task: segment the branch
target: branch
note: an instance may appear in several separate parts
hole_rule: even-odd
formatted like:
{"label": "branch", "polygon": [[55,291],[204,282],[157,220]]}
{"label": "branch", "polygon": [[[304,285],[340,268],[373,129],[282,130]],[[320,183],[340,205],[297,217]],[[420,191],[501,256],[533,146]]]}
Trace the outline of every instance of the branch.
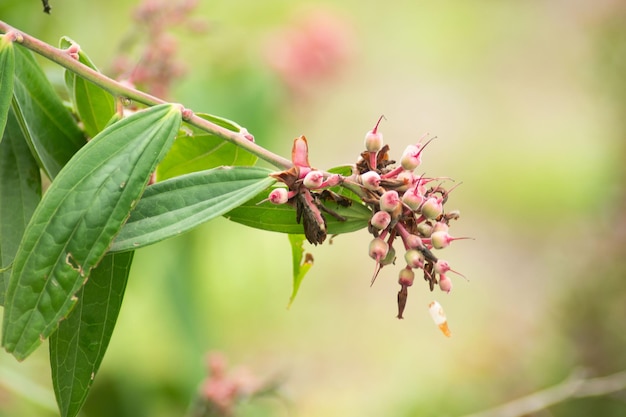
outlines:
{"label": "branch", "polygon": [[622,371],[614,374],[603,377],[584,379],[580,372],[574,372],[566,380],[559,384],[554,386],[488,410],[465,416],[463,417],[521,417],[547,408],[558,403],[574,398],[580,398],[605,395],[624,390],[626,389],[626,371]]}
{"label": "branch", "polygon": [[[37,53],[109,92],[116,97],[124,97],[149,106],[166,103],[164,100],[141,91],[129,87],[94,70],[74,59],[63,50],[52,46],[38,39],[24,33],[0,20],[0,32],[7,34],[12,32],[15,41],[27,48]],[[219,137],[244,149],[278,168],[287,169],[292,166],[291,161],[273,153],[247,139],[243,134],[229,130],[199,117],[192,112],[184,113],[186,122],[202,130]]]}

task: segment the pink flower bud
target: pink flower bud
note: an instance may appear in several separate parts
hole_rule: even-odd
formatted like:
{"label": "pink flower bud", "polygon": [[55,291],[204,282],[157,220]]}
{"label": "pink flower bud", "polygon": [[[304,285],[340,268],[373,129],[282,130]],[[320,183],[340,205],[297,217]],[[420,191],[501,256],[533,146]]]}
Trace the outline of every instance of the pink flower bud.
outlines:
{"label": "pink flower bud", "polygon": [[377,229],[382,230],[386,228],[390,224],[391,220],[391,216],[388,212],[384,211],[377,211],[372,217],[370,221],[371,225]]}
{"label": "pink flower bud", "polygon": [[452,241],[466,239],[472,239],[469,237],[453,237],[449,235],[447,231],[436,231],[432,233],[430,238],[432,246],[437,249],[441,249],[449,246]]}
{"label": "pink flower bud", "polygon": [[383,239],[379,238],[375,238],[370,242],[369,249],[369,256],[378,262],[385,258],[389,250],[389,246]]}
{"label": "pink flower bud", "polygon": [[438,274],[444,274],[451,270],[451,269],[448,262],[444,260],[440,259],[435,263],[434,267],[434,271]]}
{"label": "pink flower bud", "polygon": [[440,274],[439,279],[439,286],[441,290],[447,293],[449,293],[451,290],[453,286],[451,280],[444,274]]}
{"label": "pink flower bud", "polygon": [[405,260],[408,267],[413,268],[424,268],[424,255],[416,249],[409,249],[405,254]]}
{"label": "pink flower bud", "polygon": [[324,174],[320,171],[311,171],[304,177],[303,182],[304,186],[310,189],[315,189],[320,187],[324,181]]}
{"label": "pink flower bud", "polygon": [[380,176],[377,172],[373,171],[369,171],[361,175],[360,180],[364,187],[365,188],[371,191],[377,190],[380,186]]}
{"label": "pink flower bud", "polygon": [[404,193],[402,197],[402,202],[406,205],[413,211],[417,211],[424,200],[424,197],[416,192],[414,188],[411,188]]}
{"label": "pink flower bud", "polygon": [[421,164],[421,145],[409,145],[405,150],[401,158],[401,164],[404,169],[409,171],[413,170]]}
{"label": "pink flower bud", "polygon": [[439,232],[441,231],[446,232],[449,230],[449,226],[446,223],[442,222],[436,222],[434,226],[433,227],[432,232]]}
{"label": "pink flower bud", "polygon": [[288,200],[288,190],[284,188],[276,188],[269,193],[268,199],[270,202],[277,205],[286,203]]}
{"label": "pink flower bud", "polygon": [[404,242],[406,246],[406,247],[410,249],[414,249],[423,246],[422,240],[419,236],[412,234],[408,234],[404,236],[403,237]]}
{"label": "pink flower bud", "polygon": [[366,150],[371,153],[375,153],[379,151],[383,145],[383,137],[382,133],[378,131],[379,124],[384,116],[381,116],[372,130],[368,131],[365,136],[365,144]]}
{"label": "pink flower bud", "polygon": [[381,132],[368,131],[365,136],[365,147],[367,151],[372,152],[378,152],[382,148],[383,144],[383,136]]}
{"label": "pink flower bud", "polygon": [[389,212],[393,212],[400,203],[400,199],[398,194],[396,190],[392,190],[384,192],[380,199],[380,209]]}
{"label": "pink flower bud", "polygon": [[443,207],[441,203],[438,199],[434,197],[429,197],[423,204],[421,208],[421,214],[425,217],[429,219],[435,219],[439,217],[443,212]]}
{"label": "pink flower bud", "polygon": [[412,269],[408,268],[404,268],[400,270],[398,282],[401,286],[406,287],[412,286],[412,285],[414,281],[415,275]]}

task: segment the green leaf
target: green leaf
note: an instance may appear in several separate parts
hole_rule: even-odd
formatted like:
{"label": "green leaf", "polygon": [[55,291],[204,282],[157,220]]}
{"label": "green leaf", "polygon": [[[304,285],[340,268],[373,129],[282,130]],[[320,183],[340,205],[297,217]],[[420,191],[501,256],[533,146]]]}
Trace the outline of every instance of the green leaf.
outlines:
{"label": "green leaf", "polygon": [[[265,230],[293,234],[303,234],[303,225],[296,223],[296,211],[290,204],[275,205],[269,202],[258,203],[267,197],[271,189],[267,189],[256,197],[244,204],[223,215],[228,219],[247,226]],[[357,200],[351,200],[352,204],[348,207],[341,206],[331,201],[323,201],[324,206],[344,217],[346,221],[341,221],[328,214],[323,214],[326,220],[328,234],[339,234],[352,232],[367,227],[372,212]]]}
{"label": "green leaf", "polygon": [[[254,165],[257,160],[256,156],[243,149],[216,136],[203,131],[194,127],[189,127],[188,132],[184,132],[178,136],[172,148],[157,169],[157,182],[162,180],[189,173],[209,169],[221,166]],[[242,128],[234,122],[212,115],[197,113],[198,116],[235,132],[240,132]]]}
{"label": "green leaf", "polygon": [[15,258],[5,301],[3,336],[3,346],[19,360],[23,359],[35,350],[38,345],[56,329],[59,320],[66,316],[76,301],[75,295],[108,249],[114,237],[120,230],[135,203],[139,199],[152,172],[171,144],[181,123],[181,112],[179,106],[164,104],[139,112],[107,128],[80,150],[63,169],[47,191],[32,217]]}
{"label": "green leaf", "polygon": [[256,167],[222,167],[173,178],[148,187],[111,247],[111,251],[122,251],[136,249],[180,234],[200,224],[223,214],[247,201],[276,181],[268,175],[273,171]]}
{"label": "green leaf", "polygon": [[288,235],[292,251],[293,275],[293,284],[292,293],[289,300],[288,308],[290,308],[299,290],[301,282],[308,271],[309,271],[313,264],[313,259],[311,255],[307,253],[303,260],[304,251],[303,244],[306,239],[304,235],[300,234],[298,235],[290,234]]}
{"label": "green leaf", "polygon": [[[115,98],[109,92],[79,76],[70,71],[66,71],[65,79],[68,89],[76,110],[83,124],[86,133],[92,138],[105,128],[111,118],[115,113]],[[81,50],[79,53],[79,62],[97,71],[98,69],[85,53]],[[60,43],[60,48],[67,48],[76,43],[68,37],[62,37]]]}
{"label": "green leaf", "polygon": [[[12,263],[27,224],[41,198],[41,178],[39,169],[30,151],[13,112],[9,110],[7,123],[3,135],[3,139],[0,143],[0,267],[6,267]],[[0,272],[0,305],[4,305],[4,298],[9,277],[9,271]]]}
{"label": "green leaf", "polygon": [[19,45],[15,45],[15,64],[14,93],[12,106],[15,112],[33,153],[39,164],[50,178],[54,178],[71,157],[85,144],[84,136],[71,115],[55,92],[52,86],[35,60],[31,52]]}
{"label": "green leaf", "polygon": [[62,417],[75,417],[84,403],[107,348],[119,313],[134,252],[106,255],[90,275],[89,279],[77,295],[78,301],[68,317],[60,322],[59,327],[50,337],[50,359],[54,389]]}
{"label": "green leaf", "polygon": [[[7,36],[2,35],[0,38],[0,134],[4,131],[7,121],[7,117],[13,92],[13,83],[15,63],[15,59],[13,43]],[[1,135],[0,140],[2,140]]]}

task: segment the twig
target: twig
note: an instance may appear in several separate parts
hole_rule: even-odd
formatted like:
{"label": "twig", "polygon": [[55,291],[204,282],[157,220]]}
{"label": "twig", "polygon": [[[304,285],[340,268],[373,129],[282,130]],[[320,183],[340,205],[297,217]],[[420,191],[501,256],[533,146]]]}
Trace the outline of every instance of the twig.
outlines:
{"label": "twig", "polygon": [[626,370],[607,376],[594,378],[584,379],[580,372],[575,372],[563,382],[557,385],[485,411],[463,416],[464,417],[521,417],[547,408],[558,403],[574,398],[580,398],[605,395],[626,389]]}
{"label": "twig", "polygon": [[[5,33],[12,32],[20,36],[15,36],[15,41],[85,79],[95,84],[109,92],[116,97],[124,97],[149,106],[166,103],[164,100],[141,91],[131,88],[108,77],[77,61],[64,51],[18,30],[0,20],[0,32]],[[292,166],[291,161],[273,153],[247,139],[243,134],[229,130],[192,114],[185,119],[186,122],[202,130],[219,137],[244,149],[275,166],[279,168],[287,169]]]}

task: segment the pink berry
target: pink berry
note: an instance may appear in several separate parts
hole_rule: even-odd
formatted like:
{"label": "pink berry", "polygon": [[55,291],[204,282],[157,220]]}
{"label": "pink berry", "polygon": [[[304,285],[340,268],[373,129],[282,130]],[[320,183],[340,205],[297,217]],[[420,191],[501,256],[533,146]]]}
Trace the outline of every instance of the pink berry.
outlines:
{"label": "pink berry", "polygon": [[311,171],[303,178],[303,185],[307,188],[311,189],[315,189],[320,187],[324,181],[324,174],[320,171]]}
{"label": "pink berry", "polygon": [[268,197],[268,200],[272,203],[277,205],[286,203],[288,200],[288,190],[284,188],[277,188],[270,192],[270,193]]}
{"label": "pink berry", "polygon": [[412,269],[410,268],[404,268],[400,270],[399,274],[399,278],[398,282],[401,286],[406,287],[412,286],[412,285],[414,281],[415,275]]}
{"label": "pink berry", "polygon": [[383,116],[381,116],[377,122],[374,128],[366,133],[365,138],[365,149],[371,153],[376,153],[382,148],[383,144],[383,137],[382,133],[378,131],[378,127],[381,120],[382,120]]}
{"label": "pink berry", "polygon": [[421,163],[421,145],[408,145],[403,154],[401,159],[401,163],[402,167],[406,170],[411,171],[418,167]]}
{"label": "pink berry", "polygon": [[384,193],[380,198],[380,209],[389,212],[393,212],[397,207],[400,203],[400,199],[397,191],[393,190],[389,190]]}
{"label": "pink berry", "polygon": [[405,260],[408,267],[413,268],[424,268],[424,255],[416,249],[409,249],[405,254]]}
{"label": "pink berry", "polygon": [[380,186],[380,176],[377,172],[373,171],[369,171],[361,175],[360,180],[364,187],[365,188],[371,191],[377,190]]}
{"label": "pink berry", "polygon": [[419,236],[412,234],[406,234],[403,238],[405,244],[407,248],[412,249],[418,248],[423,246],[422,240]]}
{"label": "pink berry", "polygon": [[386,228],[390,224],[391,220],[391,216],[388,212],[384,211],[377,211],[372,217],[370,221],[372,226],[379,230],[382,230]]}
{"label": "pink berry", "polygon": [[379,238],[375,238],[370,242],[369,249],[369,256],[378,262],[385,258],[389,250],[389,246],[383,239]]}
{"label": "pink berry", "polygon": [[434,197],[429,197],[422,205],[421,209],[421,214],[425,217],[429,219],[435,219],[439,217],[443,212],[443,207],[441,203],[438,199]]}
{"label": "pink berry", "polygon": [[432,246],[437,249],[441,249],[449,246],[452,241],[466,239],[472,239],[469,237],[454,237],[449,235],[447,231],[434,231],[430,237]]}
{"label": "pink berry", "polygon": [[416,192],[414,188],[411,188],[404,193],[402,197],[402,202],[406,205],[413,211],[417,211],[424,200],[424,197]]}

